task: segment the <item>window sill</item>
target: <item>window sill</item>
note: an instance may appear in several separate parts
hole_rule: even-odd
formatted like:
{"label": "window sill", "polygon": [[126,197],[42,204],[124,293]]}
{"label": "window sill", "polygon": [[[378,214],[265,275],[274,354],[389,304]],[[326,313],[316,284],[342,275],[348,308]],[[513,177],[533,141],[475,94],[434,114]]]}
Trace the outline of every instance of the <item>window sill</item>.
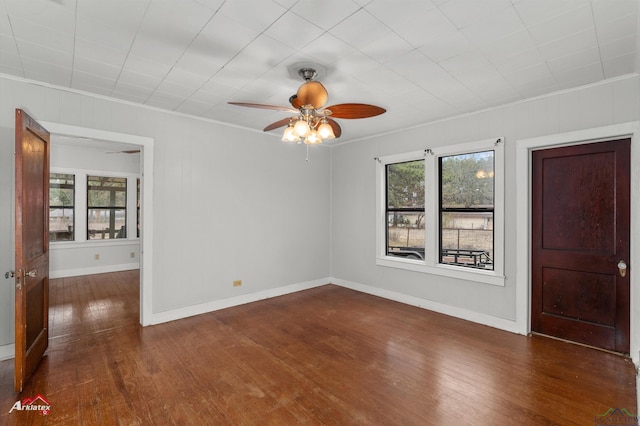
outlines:
{"label": "window sill", "polygon": [[449,265],[428,265],[425,261],[417,260],[400,259],[388,256],[383,256],[376,259],[376,264],[380,266],[396,268],[417,272],[443,276],[481,283],[504,287],[505,283],[505,277],[498,274],[494,271],[473,270]]}
{"label": "window sill", "polygon": [[124,239],[102,240],[76,241],[62,241],[50,242],[49,246],[50,250],[73,249],[82,248],[86,248],[110,246],[118,246],[139,245],[141,240],[137,239]]}

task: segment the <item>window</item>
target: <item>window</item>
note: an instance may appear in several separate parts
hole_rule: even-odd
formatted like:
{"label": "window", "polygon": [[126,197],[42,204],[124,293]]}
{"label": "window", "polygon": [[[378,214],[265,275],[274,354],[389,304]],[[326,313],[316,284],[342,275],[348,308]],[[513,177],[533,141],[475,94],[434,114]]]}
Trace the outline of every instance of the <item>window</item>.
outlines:
{"label": "window", "polygon": [[111,177],[87,176],[87,239],[89,240],[126,238],[126,208],[127,178],[119,177]]}
{"label": "window", "polygon": [[386,215],[387,219],[386,234],[386,253],[391,256],[404,257],[411,259],[424,259],[425,235],[424,219],[425,215],[425,187],[424,160],[386,164]]}
{"label": "window", "polygon": [[439,247],[439,263],[493,270],[494,242],[494,150],[480,152],[439,157]]}
{"label": "window", "polygon": [[378,158],[377,177],[376,261],[378,265],[434,274],[497,285],[504,285],[504,241],[503,218],[504,168],[503,155],[504,145],[502,137],[492,139],[389,156]]}
{"label": "window", "polygon": [[72,174],[56,173],[50,173],[50,182],[49,235],[49,241],[74,241],[74,216],[75,194],[75,176]]}

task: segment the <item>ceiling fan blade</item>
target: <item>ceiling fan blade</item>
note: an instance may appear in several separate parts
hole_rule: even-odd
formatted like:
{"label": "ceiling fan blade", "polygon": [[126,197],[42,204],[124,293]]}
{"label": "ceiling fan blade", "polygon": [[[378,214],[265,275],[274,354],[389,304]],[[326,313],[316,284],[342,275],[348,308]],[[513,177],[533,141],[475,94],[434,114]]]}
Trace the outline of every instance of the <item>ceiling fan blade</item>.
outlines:
{"label": "ceiling fan blade", "polygon": [[335,138],[339,138],[341,135],[341,128],[339,124],[334,120],[330,118],[327,117],[326,119],[328,123],[332,128]]}
{"label": "ceiling fan blade", "polygon": [[286,125],[290,123],[291,118],[287,116],[287,118],[282,119],[275,122],[271,124],[264,128],[264,131],[267,132]]}
{"label": "ceiling fan blade", "polygon": [[301,106],[308,105],[312,105],[316,109],[322,108],[326,103],[328,99],[328,93],[322,84],[317,81],[307,81],[298,88],[297,95],[297,100]]}
{"label": "ceiling fan blade", "polygon": [[386,109],[374,105],[355,103],[346,103],[344,104],[339,104],[328,107],[325,110],[330,110],[330,113],[327,111],[327,114],[335,118],[350,119],[355,119],[366,118],[375,116],[385,113]]}
{"label": "ceiling fan blade", "polygon": [[271,105],[253,103],[237,102],[228,102],[228,104],[239,106],[255,108],[275,110],[292,112],[293,113],[298,113],[299,111],[291,108],[291,107]]}

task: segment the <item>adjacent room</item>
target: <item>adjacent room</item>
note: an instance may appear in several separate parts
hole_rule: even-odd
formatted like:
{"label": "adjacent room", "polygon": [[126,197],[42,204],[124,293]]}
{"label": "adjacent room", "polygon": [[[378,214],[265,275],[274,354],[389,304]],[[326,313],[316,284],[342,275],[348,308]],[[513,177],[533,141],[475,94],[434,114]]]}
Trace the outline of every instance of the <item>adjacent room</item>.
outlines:
{"label": "adjacent room", "polygon": [[640,259],[640,5],[637,0],[326,0],[139,0],[124,2],[77,0],[5,0],[0,3],[0,257],[5,274],[0,291],[0,423],[13,424],[638,424],[637,371],[640,362]]}

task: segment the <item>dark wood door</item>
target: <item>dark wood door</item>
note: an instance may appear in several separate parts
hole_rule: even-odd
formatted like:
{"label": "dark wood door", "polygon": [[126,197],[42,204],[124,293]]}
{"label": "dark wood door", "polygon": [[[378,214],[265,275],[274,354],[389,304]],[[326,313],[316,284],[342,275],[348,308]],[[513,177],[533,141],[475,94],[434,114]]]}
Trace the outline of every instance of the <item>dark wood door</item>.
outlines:
{"label": "dark wood door", "polygon": [[532,155],[532,331],[623,353],[629,353],[630,331],[630,284],[628,268],[624,277],[618,266],[620,260],[628,265],[630,250],[630,139],[618,140],[536,151]]}
{"label": "dark wood door", "polygon": [[15,289],[15,370],[14,383],[16,392],[21,392],[25,383],[34,371],[48,346],[48,298],[49,254],[48,250],[49,206],[49,167],[50,137],[48,132],[22,110],[16,109],[15,174],[15,266],[16,270]]}

